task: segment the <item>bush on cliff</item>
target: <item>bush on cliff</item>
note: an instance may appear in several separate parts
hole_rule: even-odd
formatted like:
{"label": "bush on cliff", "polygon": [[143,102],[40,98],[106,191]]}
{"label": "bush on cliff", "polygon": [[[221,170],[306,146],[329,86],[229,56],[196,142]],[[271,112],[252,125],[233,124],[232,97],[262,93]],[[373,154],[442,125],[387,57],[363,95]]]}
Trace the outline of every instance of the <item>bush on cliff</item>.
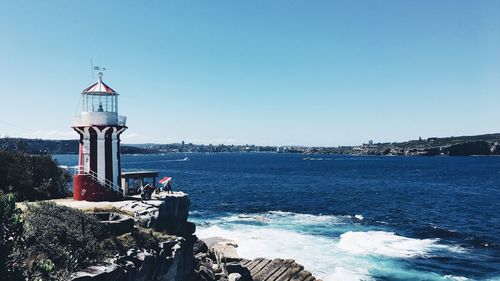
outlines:
{"label": "bush on cliff", "polygon": [[29,201],[65,197],[69,195],[68,186],[70,175],[66,172],[58,167],[57,162],[53,160],[50,156],[44,155],[32,156],[21,152],[23,151],[11,152],[0,149],[0,192],[7,193],[13,193],[18,201],[31,200]]}
{"label": "bush on cliff", "polygon": [[17,245],[12,256],[18,261],[22,261],[25,268],[26,277],[30,280],[66,280],[71,273],[103,260],[105,254],[101,242],[106,236],[106,232],[99,220],[78,210],[67,207],[57,205],[51,202],[40,202],[28,205],[24,215],[24,223],[23,242]]}
{"label": "bush on cliff", "polygon": [[12,254],[15,247],[19,243],[22,238],[23,226],[21,215],[21,211],[15,206],[15,197],[11,194],[5,195],[0,192],[0,279],[3,278],[6,280],[23,280],[23,274],[21,269],[15,264],[15,260],[12,258]]}

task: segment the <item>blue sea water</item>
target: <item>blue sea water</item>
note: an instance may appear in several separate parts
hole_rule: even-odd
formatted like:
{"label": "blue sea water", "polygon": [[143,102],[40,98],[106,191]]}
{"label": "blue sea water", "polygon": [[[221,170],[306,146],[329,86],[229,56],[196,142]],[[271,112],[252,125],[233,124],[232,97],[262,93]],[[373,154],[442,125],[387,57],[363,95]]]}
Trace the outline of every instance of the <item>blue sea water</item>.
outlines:
{"label": "blue sea water", "polygon": [[[196,223],[198,237],[221,236],[235,240],[239,246],[238,253],[243,257],[293,258],[323,280],[500,280],[500,157],[377,157],[373,156],[313,155],[311,160],[304,160],[305,155],[265,153],[172,154],[161,155],[122,155],[123,170],[151,169],[160,171],[160,176],[174,176],[174,188],[189,193],[192,202],[190,220]],[[55,155],[61,165],[76,166],[76,155]]]}

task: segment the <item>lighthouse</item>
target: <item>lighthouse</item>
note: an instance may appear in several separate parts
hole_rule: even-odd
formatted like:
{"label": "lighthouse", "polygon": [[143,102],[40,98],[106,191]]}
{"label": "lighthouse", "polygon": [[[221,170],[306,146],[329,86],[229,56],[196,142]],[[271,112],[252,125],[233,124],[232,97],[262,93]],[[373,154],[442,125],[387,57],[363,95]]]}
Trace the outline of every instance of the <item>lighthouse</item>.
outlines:
{"label": "lighthouse", "polygon": [[81,94],[80,107],[79,111],[76,116],[73,128],[79,135],[79,149],[78,168],[74,178],[74,182],[73,200],[102,201],[115,200],[119,196],[121,168],[120,163],[120,135],[126,128],[126,117],[118,114],[118,93],[102,81],[103,74],[100,70],[97,75],[97,82],[83,90]]}

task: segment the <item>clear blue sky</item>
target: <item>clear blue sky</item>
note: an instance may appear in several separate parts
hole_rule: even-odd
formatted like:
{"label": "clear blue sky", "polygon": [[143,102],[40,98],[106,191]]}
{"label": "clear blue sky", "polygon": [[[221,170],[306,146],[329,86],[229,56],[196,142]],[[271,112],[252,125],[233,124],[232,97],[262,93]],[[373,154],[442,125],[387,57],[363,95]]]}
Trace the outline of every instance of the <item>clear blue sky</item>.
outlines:
{"label": "clear blue sky", "polygon": [[120,93],[120,113],[128,116],[129,131],[122,137],[125,143],[155,142],[244,143],[280,145],[335,145],[360,144],[369,140],[380,141],[406,140],[421,137],[478,134],[500,132],[500,1],[297,1],[293,0],[269,1],[8,1],[0,0],[0,135],[68,139],[78,136],[70,129],[82,89],[92,83],[90,60],[107,68],[104,81]]}

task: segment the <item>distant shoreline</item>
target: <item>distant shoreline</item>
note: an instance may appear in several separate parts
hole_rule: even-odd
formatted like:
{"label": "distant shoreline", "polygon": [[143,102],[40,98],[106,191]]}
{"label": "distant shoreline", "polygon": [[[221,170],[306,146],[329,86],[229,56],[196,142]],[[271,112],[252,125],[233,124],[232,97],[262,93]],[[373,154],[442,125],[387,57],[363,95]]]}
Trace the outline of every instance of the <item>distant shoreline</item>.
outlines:
{"label": "distant shoreline", "polygon": [[[121,154],[146,154],[177,153],[189,153],[194,152],[207,153],[252,152],[315,154],[330,155],[378,155],[401,156],[493,156],[500,155],[500,133],[470,136],[418,139],[404,142],[380,143],[374,143],[370,141],[366,144],[355,146],[318,147],[298,146],[273,146],[208,144],[177,143],[169,144],[121,144]],[[78,154],[78,140],[52,140],[17,138],[0,138],[0,149],[11,150],[20,150],[29,154]]]}

